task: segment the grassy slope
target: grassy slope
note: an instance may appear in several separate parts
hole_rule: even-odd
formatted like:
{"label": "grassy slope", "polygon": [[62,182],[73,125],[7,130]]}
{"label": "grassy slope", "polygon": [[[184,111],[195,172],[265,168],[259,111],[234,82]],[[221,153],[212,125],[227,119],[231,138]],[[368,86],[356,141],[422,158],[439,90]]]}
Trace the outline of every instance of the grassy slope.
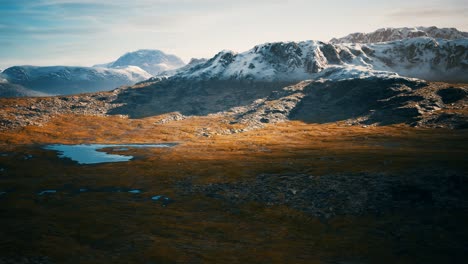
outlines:
{"label": "grassy slope", "polygon": [[[108,263],[237,262],[260,263],[333,263],[337,261],[380,263],[450,262],[462,259],[466,249],[463,245],[468,237],[468,231],[464,225],[468,219],[468,214],[461,212],[429,212],[425,211],[389,212],[383,215],[342,216],[323,221],[286,207],[251,203],[237,205],[224,203],[211,197],[183,195],[177,188],[177,182],[189,179],[197,183],[232,182],[253,177],[261,173],[305,173],[320,175],[338,172],[387,171],[403,171],[429,167],[455,169],[468,171],[466,161],[468,136],[465,131],[416,129],[403,126],[361,128],[335,124],[317,125],[294,122],[272,125],[262,129],[239,134],[214,136],[209,138],[194,136],[201,128],[222,129],[232,128],[213,117],[194,118],[155,126],[158,117],[135,120],[113,117],[62,116],[41,127],[29,127],[13,132],[0,132],[0,145],[3,151],[18,153],[7,157],[0,157],[0,165],[8,169],[0,178],[0,188],[13,188],[17,190],[0,199],[0,238],[0,255],[8,256],[29,255],[49,256],[59,263]],[[136,160],[126,163],[79,166],[72,162],[63,162],[52,153],[36,148],[37,144],[97,142],[102,143],[129,143],[180,142],[172,149],[136,150]],[[64,192],[51,196],[38,197],[34,193],[43,189],[64,188],[65,183],[75,186],[114,186],[144,189],[142,195],[97,193],[73,194]],[[177,201],[165,208],[148,200],[154,194],[164,194]],[[33,160],[22,160],[25,154],[33,154]]]}

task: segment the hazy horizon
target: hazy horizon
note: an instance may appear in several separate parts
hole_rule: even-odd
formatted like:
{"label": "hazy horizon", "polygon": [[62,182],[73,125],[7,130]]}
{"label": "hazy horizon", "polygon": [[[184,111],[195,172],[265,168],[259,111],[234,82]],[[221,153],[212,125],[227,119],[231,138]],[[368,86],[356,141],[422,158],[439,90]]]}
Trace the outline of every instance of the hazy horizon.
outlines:
{"label": "hazy horizon", "polygon": [[468,20],[465,16],[468,10],[468,5],[465,1],[457,0],[442,1],[438,0],[421,1],[369,1],[365,0],[349,1],[315,1],[291,0],[287,4],[282,1],[252,1],[240,0],[235,3],[229,1],[197,0],[136,0],[131,2],[120,0],[105,0],[98,3],[88,0],[4,0],[0,9],[0,70],[15,65],[58,65],[89,66],[112,61],[125,53],[141,49],[156,49],[179,56],[187,63],[191,58],[211,57],[221,50],[227,49],[239,52],[247,50],[260,43],[279,41],[321,40],[327,41],[334,37],[341,37],[354,32],[370,32],[383,27],[410,27],[423,26],[454,27],[462,31],[468,31]]}

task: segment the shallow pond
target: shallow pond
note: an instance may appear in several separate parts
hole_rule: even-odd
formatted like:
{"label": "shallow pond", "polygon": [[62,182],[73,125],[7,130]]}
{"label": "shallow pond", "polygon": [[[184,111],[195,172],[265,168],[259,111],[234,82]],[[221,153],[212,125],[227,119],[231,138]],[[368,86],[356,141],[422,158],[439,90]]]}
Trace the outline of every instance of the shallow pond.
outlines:
{"label": "shallow pond", "polygon": [[87,144],[71,145],[56,144],[52,145],[48,145],[43,147],[44,149],[56,151],[60,158],[69,158],[81,164],[94,164],[112,162],[125,162],[130,160],[134,157],[129,155],[114,154],[110,154],[100,150],[106,149],[110,149],[112,151],[126,151],[132,148],[165,148],[174,146],[174,144],[104,144]]}

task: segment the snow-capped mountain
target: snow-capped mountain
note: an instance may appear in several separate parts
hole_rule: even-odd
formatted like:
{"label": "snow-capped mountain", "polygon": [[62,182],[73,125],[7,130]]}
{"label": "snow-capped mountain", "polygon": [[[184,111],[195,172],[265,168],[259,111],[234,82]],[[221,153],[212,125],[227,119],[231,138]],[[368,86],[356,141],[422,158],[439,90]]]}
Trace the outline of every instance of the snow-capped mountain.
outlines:
{"label": "snow-capped mountain", "polygon": [[452,40],[448,40],[429,38],[414,38],[401,41],[363,45],[358,44],[354,45],[344,44],[345,46],[359,50],[362,50],[371,61],[366,66],[375,69],[393,71],[403,76],[412,77],[433,81],[468,82],[468,38]]}
{"label": "snow-capped mountain", "polygon": [[178,78],[203,80],[218,79],[222,80],[239,79],[270,81],[294,81],[325,78],[343,79],[376,76],[393,76],[397,75],[435,80],[468,81],[468,39],[450,40],[427,38],[415,38],[392,42],[369,44],[335,44],[316,41],[268,43],[256,46],[251,50],[241,53],[237,53],[230,51],[221,51],[208,61],[189,65],[177,72],[173,77]]}
{"label": "snow-capped mountain", "polygon": [[462,32],[454,28],[438,28],[434,26],[432,27],[415,27],[411,28],[407,27],[399,28],[382,28],[370,33],[353,33],[341,38],[334,38],[329,42],[336,43],[375,43],[399,40],[411,38],[427,37],[439,39],[455,40],[456,39],[468,38],[468,32]]}
{"label": "snow-capped mountain", "polygon": [[57,66],[42,67],[32,66],[15,66],[4,70],[1,74],[2,78],[6,79],[11,84],[16,84],[35,91],[50,94],[73,94],[87,92],[91,92],[111,90],[119,86],[126,85],[131,85],[137,82],[151,78],[150,74],[136,66],[129,66],[124,68],[114,69],[83,67]]}
{"label": "snow-capped mountain", "polygon": [[174,55],[168,54],[158,50],[137,50],[139,51],[131,52],[127,53],[119,58],[113,62],[102,64],[94,65],[94,67],[117,68],[121,67],[134,66],[140,67],[142,69],[155,76],[162,72],[176,69],[181,67],[186,64],[178,57]]}
{"label": "snow-capped mountain", "polygon": [[256,46],[252,49],[242,53],[238,53],[227,50],[221,51],[212,58],[205,62],[189,65],[186,69],[179,72],[174,77],[194,79],[220,79],[224,80],[229,79],[273,80],[300,80],[307,79],[311,74],[319,72],[321,68],[321,64],[326,59],[319,56],[318,51],[320,43],[316,41],[308,41],[306,42],[288,42],[268,43]]}

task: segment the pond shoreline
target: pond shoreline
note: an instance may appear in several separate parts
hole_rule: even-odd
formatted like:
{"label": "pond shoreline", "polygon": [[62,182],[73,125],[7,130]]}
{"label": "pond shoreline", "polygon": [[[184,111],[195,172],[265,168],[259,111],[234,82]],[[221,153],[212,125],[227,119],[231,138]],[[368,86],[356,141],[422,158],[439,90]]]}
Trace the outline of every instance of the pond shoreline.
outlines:
{"label": "pond shoreline", "polygon": [[169,148],[178,144],[176,143],[162,143],[160,144],[74,144],[55,144],[45,145],[41,147],[42,149],[56,151],[59,158],[67,158],[77,162],[82,165],[106,163],[119,162],[127,162],[135,158],[132,155],[112,154],[105,150],[111,148],[112,152],[124,151],[128,151],[133,148]]}

